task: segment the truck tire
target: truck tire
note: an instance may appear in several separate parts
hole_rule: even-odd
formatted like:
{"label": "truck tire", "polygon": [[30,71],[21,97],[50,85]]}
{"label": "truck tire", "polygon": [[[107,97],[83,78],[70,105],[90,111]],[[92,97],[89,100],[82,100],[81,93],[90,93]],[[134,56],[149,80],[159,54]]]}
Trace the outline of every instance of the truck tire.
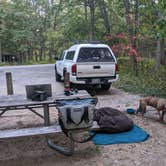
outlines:
{"label": "truck tire", "polygon": [[57,82],[61,82],[61,77],[56,71],[56,80]]}
{"label": "truck tire", "polygon": [[56,80],[57,82],[61,82],[61,77],[57,72],[57,70],[55,70],[55,74]]}
{"label": "truck tire", "polygon": [[111,83],[107,84],[101,84],[101,89],[104,90],[109,90],[111,86]]}

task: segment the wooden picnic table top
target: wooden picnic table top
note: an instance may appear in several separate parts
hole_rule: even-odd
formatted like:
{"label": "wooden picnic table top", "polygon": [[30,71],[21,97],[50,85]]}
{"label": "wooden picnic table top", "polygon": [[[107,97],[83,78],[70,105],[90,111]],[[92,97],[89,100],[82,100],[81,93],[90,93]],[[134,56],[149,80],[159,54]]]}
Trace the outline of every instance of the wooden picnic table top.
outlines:
{"label": "wooden picnic table top", "polygon": [[88,92],[84,90],[80,90],[80,91],[77,92],[79,93],[74,93],[73,95],[67,96],[63,94],[65,93],[58,93],[60,94],[54,93],[53,93],[52,97],[48,97],[47,100],[41,101],[33,101],[29,99],[26,98],[26,95],[14,95],[0,96],[0,108],[9,107],[22,106],[39,105],[47,104],[51,104],[55,103],[56,100],[67,99],[84,98],[88,98],[92,97],[88,94]]}
{"label": "wooden picnic table top", "polygon": [[[26,95],[16,95],[0,96],[0,109],[1,111],[6,110],[12,110],[28,108],[32,106],[38,106],[35,108],[39,108],[39,106],[43,107],[43,104],[52,104],[56,105],[55,101],[58,100],[72,99],[76,99],[81,98],[79,99],[87,98],[91,98],[91,96],[84,90],[77,91],[79,92],[69,96],[64,95],[64,93],[57,94],[55,93],[52,94],[52,97],[47,98],[47,100],[43,101],[34,101],[27,99]],[[21,129],[14,129],[4,130],[0,130],[0,139],[13,138],[29,136],[40,135],[55,134],[61,132],[63,132],[58,124],[55,125],[54,123],[54,125],[38,127],[25,128]]]}

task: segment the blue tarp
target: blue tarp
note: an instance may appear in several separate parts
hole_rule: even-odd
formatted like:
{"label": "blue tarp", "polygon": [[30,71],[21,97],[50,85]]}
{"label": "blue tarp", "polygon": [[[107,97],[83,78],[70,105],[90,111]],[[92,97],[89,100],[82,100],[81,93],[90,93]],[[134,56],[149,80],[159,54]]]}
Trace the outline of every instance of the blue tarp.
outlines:
{"label": "blue tarp", "polygon": [[93,144],[100,145],[105,145],[116,144],[131,143],[142,142],[148,139],[149,135],[148,133],[136,125],[134,125],[133,129],[127,132],[118,133],[112,134],[102,134],[104,133],[100,134],[101,133],[96,134],[94,138],[91,140],[95,143]]}

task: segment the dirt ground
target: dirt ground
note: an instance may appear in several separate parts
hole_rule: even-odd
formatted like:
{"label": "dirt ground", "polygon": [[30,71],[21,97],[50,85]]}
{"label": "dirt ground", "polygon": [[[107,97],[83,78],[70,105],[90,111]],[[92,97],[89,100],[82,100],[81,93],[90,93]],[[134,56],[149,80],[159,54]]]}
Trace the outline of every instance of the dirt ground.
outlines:
{"label": "dirt ground", "polygon": [[[64,156],[54,151],[47,146],[46,139],[44,136],[37,136],[22,138],[4,140],[0,140],[0,166],[67,166],[65,165],[73,166],[157,166],[166,166],[166,124],[159,123],[158,116],[152,107],[148,107],[148,111],[145,117],[138,116],[134,115],[128,115],[133,119],[134,123],[141,127],[145,130],[150,134],[150,138],[146,141],[141,143],[125,144],[112,145],[102,146],[97,146],[90,142],[83,144],[76,144],[74,156],[69,157]],[[124,111],[128,108],[138,108],[138,102],[141,97],[138,95],[133,95],[114,88],[111,88],[108,92],[98,91],[97,96],[99,100],[97,106],[97,107],[110,106],[118,109]],[[42,120],[32,113],[24,110],[13,112],[8,112],[1,117],[0,118],[0,129],[17,128],[31,126],[32,124],[36,126],[44,122]],[[65,141],[64,135],[57,135],[53,137],[57,142],[61,142]],[[51,111],[52,118],[52,122],[55,122],[57,116],[55,108],[52,108]],[[54,81],[54,89],[59,91],[63,89],[63,85],[58,83],[56,85]],[[1,74],[0,79],[1,81]]]}

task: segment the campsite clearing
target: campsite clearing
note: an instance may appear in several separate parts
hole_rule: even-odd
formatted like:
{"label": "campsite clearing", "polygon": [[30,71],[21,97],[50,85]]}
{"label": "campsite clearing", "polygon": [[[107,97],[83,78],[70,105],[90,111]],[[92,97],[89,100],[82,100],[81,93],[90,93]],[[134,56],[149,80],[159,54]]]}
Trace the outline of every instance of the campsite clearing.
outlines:
{"label": "campsite clearing", "polygon": [[[24,138],[12,139],[0,141],[0,166],[25,166],[29,165],[52,166],[64,166],[68,165],[75,166],[113,166],[157,166],[166,166],[166,141],[165,137],[166,133],[166,124],[163,124],[158,121],[158,116],[155,111],[149,111],[154,108],[148,107],[149,112],[148,112],[143,119],[141,116],[129,115],[137,125],[143,128],[150,134],[150,138],[146,142],[130,144],[125,144],[101,146],[96,146],[91,142],[84,144],[76,144],[75,154],[71,157],[67,157],[53,151],[46,145],[45,137],[39,136],[28,137]],[[55,82],[54,71],[54,65],[39,65],[35,66],[4,67],[0,67],[0,95],[6,95],[5,76],[5,72],[11,71],[13,75],[14,89],[15,93],[21,94],[25,93],[25,84],[51,83],[52,85],[53,91],[58,93],[63,91],[63,83],[59,83]],[[126,111],[127,108],[137,108],[139,103],[140,96],[127,93],[115,88],[111,88],[108,92],[101,91],[97,91],[98,102],[97,107],[107,106],[116,108],[122,111]],[[5,113],[3,117],[0,118],[0,129],[28,127],[33,125],[38,126],[42,120],[30,112],[18,110],[20,111]],[[51,108],[52,121],[56,121],[57,116],[54,108]],[[60,135],[59,137],[55,137],[56,142],[62,141],[65,135]]]}

